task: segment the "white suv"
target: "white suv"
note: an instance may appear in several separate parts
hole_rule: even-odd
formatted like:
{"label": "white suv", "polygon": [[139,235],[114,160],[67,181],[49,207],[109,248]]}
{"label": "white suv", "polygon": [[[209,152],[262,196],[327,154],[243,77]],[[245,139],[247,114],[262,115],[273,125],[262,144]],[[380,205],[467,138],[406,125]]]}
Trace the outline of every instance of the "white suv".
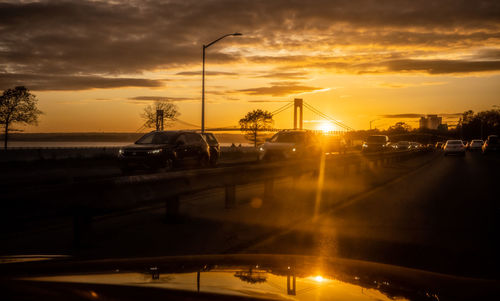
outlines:
{"label": "white suv", "polygon": [[321,150],[321,146],[318,140],[312,132],[300,130],[285,130],[277,133],[258,148],[259,152],[259,160],[284,159],[289,159],[307,157],[316,156],[320,154]]}

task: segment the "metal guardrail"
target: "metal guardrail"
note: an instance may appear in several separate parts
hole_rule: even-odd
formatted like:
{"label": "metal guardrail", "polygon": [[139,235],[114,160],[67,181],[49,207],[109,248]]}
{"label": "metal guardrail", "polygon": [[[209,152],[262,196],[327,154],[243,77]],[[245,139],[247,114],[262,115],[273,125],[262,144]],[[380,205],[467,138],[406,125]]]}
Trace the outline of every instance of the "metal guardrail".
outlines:
{"label": "metal guardrail", "polygon": [[[71,205],[95,207],[106,209],[114,209],[127,208],[129,204],[138,205],[142,203],[148,203],[214,188],[241,185],[257,182],[271,181],[277,178],[297,176],[307,173],[317,172],[319,166],[317,159],[300,162],[281,161],[269,163],[258,163],[250,165],[191,170],[186,170],[163,173],[125,176],[54,185],[50,185],[17,191],[2,191],[3,199],[17,199],[30,202],[45,201],[49,203],[64,207]],[[335,164],[335,168],[342,168],[343,173],[359,172],[371,166],[376,166],[413,156],[420,152],[408,151],[365,155],[357,154],[352,154],[335,157],[327,160],[330,164]]]}
{"label": "metal guardrail", "polygon": [[[15,207],[46,211],[55,210],[63,214],[74,216],[75,239],[77,242],[84,224],[91,222],[91,216],[104,213],[135,208],[153,204],[164,203],[165,207],[167,220],[176,220],[179,214],[180,200],[182,196],[217,188],[225,188],[224,208],[231,208],[236,206],[236,186],[259,182],[264,183],[264,201],[272,200],[275,180],[290,177],[297,177],[309,173],[317,176],[319,167],[319,159],[300,162],[290,162],[282,161],[269,163],[208,169],[188,170],[156,174],[124,176],[112,178],[43,187],[39,187],[32,190],[28,189],[0,195],[4,205],[11,204]],[[368,169],[413,157],[424,152],[410,151],[403,151],[362,155],[354,154],[339,156],[327,160],[329,168],[337,168],[339,172],[345,175],[352,173],[360,173]]]}

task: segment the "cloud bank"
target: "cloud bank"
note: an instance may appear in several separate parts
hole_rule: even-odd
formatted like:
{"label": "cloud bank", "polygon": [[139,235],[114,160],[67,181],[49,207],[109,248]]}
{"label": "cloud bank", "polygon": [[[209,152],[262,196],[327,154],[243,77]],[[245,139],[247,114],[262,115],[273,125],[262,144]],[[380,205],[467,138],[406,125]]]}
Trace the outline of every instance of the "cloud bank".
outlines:
{"label": "cloud bank", "polygon": [[[140,87],[161,87],[161,82],[144,78],[145,71],[191,69],[200,66],[202,46],[225,33],[240,31],[245,35],[241,37],[231,37],[211,47],[206,56],[212,64],[233,64],[281,68],[279,72],[261,75],[265,78],[280,78],[297,79],[306,78],[308,74],[294,73],[297,67],[308,69],[309,74],[315,70],[354,73],[402,73],[457,74],[500,71],[500,2],[495,0],[462,1],[448,0],[439,1],[385,0],[328,0],[300,1],[296,0],[254,1],[224,0],[200,1],[191,0],[155,1],[129,1],[122,3],[114,1],[32,1],[10,1],[0,4],[0,86],[3,89],[22,82],[35,90],[79,90],[95,88]],[[197,75],[195,71],[181,71],[178,76]],[[276,88],[255,90],[256,94],[272,92]]]}

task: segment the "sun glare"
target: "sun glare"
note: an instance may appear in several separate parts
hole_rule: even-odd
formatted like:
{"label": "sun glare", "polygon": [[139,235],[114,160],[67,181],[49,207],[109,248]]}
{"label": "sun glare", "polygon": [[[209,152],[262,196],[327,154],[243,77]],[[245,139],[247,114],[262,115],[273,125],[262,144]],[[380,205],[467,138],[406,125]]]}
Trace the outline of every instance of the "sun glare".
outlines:
{"label": "sun glare", "polygon": [[318,275],[319,276],[315,276],[314,279],[315,281],[320,283],[324,281],[324,278],[322,276]]}
{"label": "sun glare", "polygon": [[319,130],[326,133],[327,132],[331,132],[337,130],[336,126],[333,124],[328,122],[324,122],[320,124],[319,124],[317,128]]}

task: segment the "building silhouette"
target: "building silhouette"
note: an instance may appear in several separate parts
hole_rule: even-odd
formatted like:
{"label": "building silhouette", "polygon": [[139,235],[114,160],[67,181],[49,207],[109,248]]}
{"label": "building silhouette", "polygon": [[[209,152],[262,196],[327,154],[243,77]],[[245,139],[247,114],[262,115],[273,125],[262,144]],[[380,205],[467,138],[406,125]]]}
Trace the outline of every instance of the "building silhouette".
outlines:
{"label": "building silhouette", "polygon": [[430,114],[432,115],[427,115],[427,117],[421,117],[419,121],[419,125],[420,129],[428,129],[437,130],[442,124],[442,117],[438,117],[437,115],[434,115]]}

